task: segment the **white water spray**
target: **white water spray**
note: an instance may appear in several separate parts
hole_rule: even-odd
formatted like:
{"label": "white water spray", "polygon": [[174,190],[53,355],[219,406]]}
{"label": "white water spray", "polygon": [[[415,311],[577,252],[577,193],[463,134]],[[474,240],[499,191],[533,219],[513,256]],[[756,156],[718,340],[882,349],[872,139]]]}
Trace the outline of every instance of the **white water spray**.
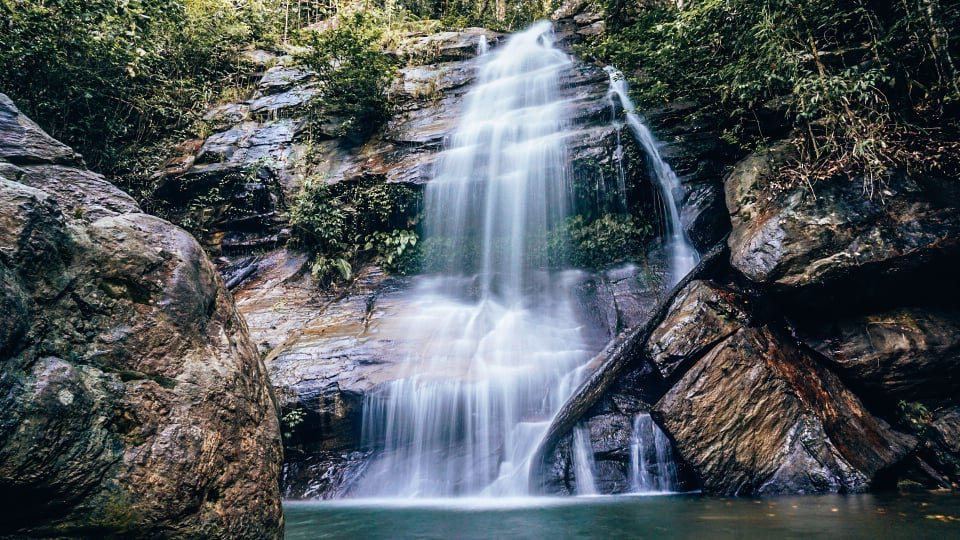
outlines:
{"label": "white water spray", "polygon": [[663,203],[666,228],[667,246],[670,256],[671,286],[679,282],[699,261],[699,255],[690,242],[680,220],[677,196],[681,191],[680,182],[675,172],[662,158],[657,142],[652,133],[635,112],[635,106],[629,95],[627,83],[621,72],[608,65],[605,69],[609,73],[610,87],[608,97],[614,107],[613,96],[619,98],[623,108],[626,121],[632,132],[649,157],[654,178],[661,196]]}

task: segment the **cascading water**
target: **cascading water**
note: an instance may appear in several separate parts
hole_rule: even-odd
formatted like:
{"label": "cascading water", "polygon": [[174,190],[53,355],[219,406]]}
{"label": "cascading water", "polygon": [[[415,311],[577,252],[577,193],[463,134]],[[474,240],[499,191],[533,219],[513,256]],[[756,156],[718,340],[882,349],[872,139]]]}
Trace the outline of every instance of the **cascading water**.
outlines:
{"label": "cascading water", "polygon": [[573,444],[573,461],[577,495],[597,495],[597,490],[593,475],[594,466],[593,451],[589,429],[585,424],[581,423],[574,428],[572,444]]}
{"label": "cascading water", "polygon": [[653,421],[648,413],[640,413],[634,418],[630,452],[630,477],[631,491],[635,493],[664,492],[676,491],[678,486],[676,465],[673,459],[671,444],[667,436]]}
{"label": "cascading water", "polygon": [[559,94],[563,73],[573,65],[570,58],[554,47],[551,24],[543,22],[511,37],[504,45],[484,56],[476,85],[467,95],[464,116],[448,141],[426,193],[424,249],[440,268],[436,275],[422,277],[412,294],[410,313],[391,321],[418,350],[405,352],[404,377],[365,397],[362,441],[376,453],[353,495],[431,497],[462,495],[526,494],[529,460],[553,416],[579,382],[581,367],[598,347],[591,343],[571,303],[572,275],[541,270],[547,231],[567,218],[569,186],[565,145],[570,110]]}
{"label": "cascading water", "polygon": [[670,257],[671,286],[680,281],[699,261],[699,254],[690,242],[682,226],[676,197],[680,190],[680,182],[675,172],[662,158],[657,142],[652,133],[635,112],[635,106],[630,97],[626,80],[621,72],[610,66],[606,66],[610,83],[608,95],[611,106],[615,108],[614,96],[619,97],[627,124],[637,140],[643,148],[651,162],[651,169],[663,202],[666,229],[667,247]]}

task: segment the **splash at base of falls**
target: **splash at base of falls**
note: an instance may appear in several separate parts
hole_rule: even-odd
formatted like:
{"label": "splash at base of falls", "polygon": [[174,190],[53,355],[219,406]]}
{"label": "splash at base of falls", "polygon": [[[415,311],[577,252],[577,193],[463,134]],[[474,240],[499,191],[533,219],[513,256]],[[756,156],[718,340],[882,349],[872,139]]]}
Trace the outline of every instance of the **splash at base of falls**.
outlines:
{"label": "splash at base of falls", "polygon": [[406,375],[365,396],[362,441],[377,454],[351,495],[360,496],[426,497],[519,495],[527,493],[528,459],[548,427],[553,415],[581,381],[581,366],[600,345],[597,338],[586,334],[565,294],[581,274],[572,271],[552,275],[541,274],[543,289],[528,292],[520,301],[508,305],[495,297],[457,297],[447,290],[469,290],[475,279],[432,276],[421,277],[412,292],[417,308],[384,324],[380,331],[389,335],[404,335],[404,342],[417,346],[416,350],[404,351]]}

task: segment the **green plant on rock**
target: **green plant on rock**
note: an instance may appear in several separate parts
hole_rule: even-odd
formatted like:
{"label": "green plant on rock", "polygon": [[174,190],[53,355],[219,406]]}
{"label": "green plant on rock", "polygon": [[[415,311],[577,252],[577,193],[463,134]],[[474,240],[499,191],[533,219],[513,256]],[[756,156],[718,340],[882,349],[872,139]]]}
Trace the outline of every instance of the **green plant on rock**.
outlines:
{"label": "green plant on rock", "polygon": [[898,403],[897,410],[897,414],[901,423],[907,426],[912,431],[916,433],[921,433],[928,429],[933,419],[933,415],[929,409],[922,403],[918,402],[910,402],[902,400]]}
{"label": "green plant on rock", "polygon": [[419,237],[415,231],[409,230],[395,230],[389,232],[377,231],[368,236],[365,246],[365,250],[374,250],[376,254],[376,262],[388,270],[405,273],[411,263],[403,257],[410,254],[417,244]]}
{"label": "green plant on rock", "polygon": [[651,224],[629,214],[605,214],[594,220],[590,221],[579,215],[570,218],[550,233],[547,244],[548,258],[551,266],[562,266],[567,263],[579,268],[600,269],[642,259],[644,244],[653,234],[653,228]]}
{"label": "green plant on rock", "polygon": [[289,440],[293,438],[299,425],[303,423],[306,418],[306,412],[300,408],[295,408],[288,411],[280,417],[281,430],[284,440]]}
{"label": "green plant on rock", "polygon": [[312,178],[305,183],[290,210],[290,219],[295,244],[313,255],[311,271],[321,284],[328,285],[351,280],[357,267],[366,262],[374,262],[390,272],[405,273],[418,267],[412,259],[419,238],[415,230],[419,220],[420,192],[414,188],[404,185],[379,182],[345,182],[330,184],[319,178]]}

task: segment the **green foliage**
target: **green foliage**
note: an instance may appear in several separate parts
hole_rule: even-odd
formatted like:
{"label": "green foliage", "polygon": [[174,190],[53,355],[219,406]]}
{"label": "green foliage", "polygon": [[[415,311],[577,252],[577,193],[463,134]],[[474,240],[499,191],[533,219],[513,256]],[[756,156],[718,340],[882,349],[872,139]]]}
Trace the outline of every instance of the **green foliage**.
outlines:
{"label": "green foliage", "polygon": [[416,232],[409,230],[396,230],[388,232],[377,231],[367,236],[367,241],[364,249],[377,251],[377,261],[389,270],[405,269],[409,261],[404,259],[404,255],[410,253],[417,244],[419,237]]}
{"label": "green foliage", "polygon": [[914,433],[922,433],[926,431],[933,419],[933,415],[925,405],[919,402],[910,402],[902,400],[898,403],[897,410],[898,421]]}
{"label": "green foliage", "polygon": [[548,259],[552,267],[563,266],[567,263],[579,268],[600,269],[642,259],[644,242],[653,236],[653,228],[649,223],[627,214],[605,214],[590,222],[579,215],[570,218],[550,234],[547,247]]}
{"label": "green foliage", "polygon": [[420,193],[413,188],[401,184],[373,183],[341,183],[330,185],[320,179],[313,178],[305,184],[290,210],[290,217],[295,244],[314,256],[311,271],[323,285],[352,280],[354,271],[361,263],[371,260],[388,270],[403,273],[415,267],[409,258],[419,239],[415,230],[420,202]]}
{"label": "green foliage", "polygon": [[512,31],[522,28],[539,19],[547,18],[560,4],[559,0],[544,1],[540,0],[513,0],[509,1],[487,0],[448,0],[444,1],[430,0],[403,0],[394,2],[384,2],[385,11],[400,10],[405,11],[417,17],[439,19],[445,27],[455,29],[477,26],[499,31]]}
{"label": "green foliage", "polygon": [[[685,2],[683,8],[637,9],[620,0],[609,0],[606,8],[610,32],[580,49],[581,53],[617,66],[632,80],[639,106],[656,106],[670,100],[690,99],[719,109],[737,124],[729,131],[743,137],[764,137],[757,116],[764,107],[776,110],[786,106],[787,119],[800,130],[797,142],[803,157],[793,176],[809,181],[842,174],[865,177],[867,193],[872,193],[874,183],[894,168],[903,166],[932,167],[922,157],[930,152],[918,151],[905,141],[928,141],[930,149],[945,143],[917,133],[913,126],[926,125],[956,142],[956,107],[960,98],[955,60],[960,10],[956,4],[933,1],[879,3],[866,0],[813,0],[799,3],[788,0],[700,0]],[[754,141],[742,141],[743,146],[755,146]]]}
{"label": "green foliage", "polygon": [[0,0],[0,89],[10,95],[22,110],[57,138],[78,149],[92,168],[110,174],[129,174],[145,163],[141,145],[189,128],[223,87],[239,84],[238,49],[243,44],[268,39],[267,22],[271,14],[267,2],[253,1],[238,4],[230,0],[183,0],[175,3],[164,0],[55,0]]}
{"label": "green foliage", "polygon": [[300,61],[317,74],[323,91],[312,106],[313,121],[322,121],[330,117],[338,118],[340,124],[338,136],[346,136],[354,142],[360,143],[390,117],[390,107],[387,90],[395,71],[394,62],[384,53],[382,45],[383,30],[371,12],[359,10],[341,13],[339,23],[335,28],[322,32],[306,31],[303,37],[303,44],[309,46],[309,51],[300,56]]}
{"label": "green foliage", "polygon": [[306,417],[306,412],[302,409],[297,408],[287,411],[280,419],[281,429],[282,435],[285,440],[289,440],[293,438],[297,427],[302,424]]}

